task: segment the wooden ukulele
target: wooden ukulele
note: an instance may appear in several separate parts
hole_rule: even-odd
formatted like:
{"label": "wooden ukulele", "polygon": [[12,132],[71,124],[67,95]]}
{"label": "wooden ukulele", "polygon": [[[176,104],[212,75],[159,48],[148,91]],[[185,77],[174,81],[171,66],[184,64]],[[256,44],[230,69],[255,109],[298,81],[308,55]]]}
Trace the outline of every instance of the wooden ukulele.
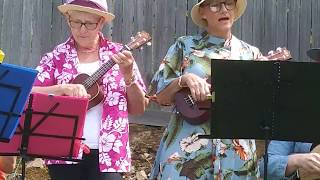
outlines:
{"label": "wooden ukulele", "polygon": [[[210,95],[206,101],[200,102],[195,102],[191,95],[188,87],[182,89],[176,93],[175,98],[175,102],[177,113],[185,120],[189,123],[194,125],[198,125],[203,123],[207,121],[211,116],[212,104],[215,100],[215,97],[214,92]],[[272,60],[287,60],[292,58],[290,51],[289,51],[285,48],[277,48],[277,50],[275,51],[270,51],[266,57],[267,59]]]}
{"label": "wooden ukulele", "polygon": [[[79,74],[72,82],[72,84],[82,84],[85,88],[88,91],[86,92],[92,96],[89,100],[89,104],[88,109],[92,108],[98,104],[103,100],[104,96],[102,91],[97,82],[100,78],[116,64],[111,58],[109,61],[105,63],[95,72],[90,76],[86,74]],[[119,51],[121,52],[124,50],[132,51],[133,50],[139,48],[150,41],[151,39],[150,35],[146,32],[142,31],[143,32],[138,32],[136,36],[132,38],[130,42],[123,46],[123,48]]]}

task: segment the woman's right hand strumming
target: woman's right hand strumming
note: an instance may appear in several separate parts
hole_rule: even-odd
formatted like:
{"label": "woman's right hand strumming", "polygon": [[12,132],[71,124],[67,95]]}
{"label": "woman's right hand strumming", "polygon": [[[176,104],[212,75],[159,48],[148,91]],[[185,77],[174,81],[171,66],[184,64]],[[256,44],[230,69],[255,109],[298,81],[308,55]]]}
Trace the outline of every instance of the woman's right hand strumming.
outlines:
{"label": "woman's right hand strumming", "polygon": [[195,101],[204,101],[208,99],[207,96],[211,94],[210,93],[211,86],[206,80],[206,79],[201,78],[198,76],[192,73],[188,73],[181,76],[178,85],[181,87],[188,87],[192,96]]}

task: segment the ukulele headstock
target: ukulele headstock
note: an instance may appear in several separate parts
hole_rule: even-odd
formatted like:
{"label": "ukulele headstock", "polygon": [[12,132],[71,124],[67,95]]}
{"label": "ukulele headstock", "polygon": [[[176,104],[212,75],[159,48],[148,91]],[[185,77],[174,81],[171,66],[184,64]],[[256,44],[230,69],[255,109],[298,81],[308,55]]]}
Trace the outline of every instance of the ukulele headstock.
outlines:
{"label": "ukulele headstock", "polygon": [[150,42],[151,38],[150,34],[144,31],[140,31],[142,32],[138,32],[134,37],[131,37],[131,41],[125,45],[125,47],[126,49],[131,51],[131,50],[140,48],[144,45],[147,44],[151,44]]}

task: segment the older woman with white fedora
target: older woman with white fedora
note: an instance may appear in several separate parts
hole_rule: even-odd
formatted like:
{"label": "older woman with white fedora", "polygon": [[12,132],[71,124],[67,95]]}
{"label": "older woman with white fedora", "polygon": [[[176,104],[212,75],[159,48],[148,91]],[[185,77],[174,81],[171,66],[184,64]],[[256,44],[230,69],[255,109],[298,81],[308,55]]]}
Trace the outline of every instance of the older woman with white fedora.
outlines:
{"label": "older woman with white fedora", "polygon": [[71,36],[63,43],[55,47],[53,51],[43,56],[38,67],[39,73],[33,88],[33,92],[49,93],[58,95],[62,95],[82,97],[90,97],[82,84],[71,84],[71,81],[80,73],[85,73],[91,75],[98,70],[101,65],[112,60],[116,63],[101,79],[100,84],[103,94],[102,102],[91,108],[87,113],[84,126],[83,136],[85,140],[78,157],[84,159],[79,163],[75,163],[49,160],[47,162],[51,179],[60,179],[91,180],[122,179],[121,173],[130,171],[131,159],[129,143],[129,134],[128,114],[143,114],[147,101],[145,97],[145,86],[131,52],[127,51],[119,51],[123,45],[112,42],[105,38],[101,32],[104,25],[114,19],[114,15],[108,12],[108,8],[106,0],[67,0],[65,4],[58,6],[58,10],[64,15],[71,32]]}
{"label": "older woman with white fedora", "polygon": [[[180,37],[169,49],[156,75],[154,76],[152,84],[157,84],[157,101],[163,105],[167,105],[174,104],[174,100],[175,94],[183,88],[189,88],[191,95],[195,101],[205,101],[210,93],[211,85],[206,81],[211,75],[210,59],[228,59],[251,60],[263,58],[263,57],[258,49],[238,39],[232,35],[231,29],[233,24],[244,12],[247,4],[247,0],[201,0],[192,7],[191,16],[194,23],[205,30],[203,33],[197,35]],[[198,135],[210,133],[210,122],[206,121],[202,123],[191,123],[178,114],[173,114],[161,142],[151,175],[150,179],[170,179],[174,180],[197,179],[230,179],[234,180],[249,179],[255,179],[259,178],[259,171],[257,165],[256,146],[254,140],[231,139],[217,139],[211,140],[203,139],[199,139]]]}

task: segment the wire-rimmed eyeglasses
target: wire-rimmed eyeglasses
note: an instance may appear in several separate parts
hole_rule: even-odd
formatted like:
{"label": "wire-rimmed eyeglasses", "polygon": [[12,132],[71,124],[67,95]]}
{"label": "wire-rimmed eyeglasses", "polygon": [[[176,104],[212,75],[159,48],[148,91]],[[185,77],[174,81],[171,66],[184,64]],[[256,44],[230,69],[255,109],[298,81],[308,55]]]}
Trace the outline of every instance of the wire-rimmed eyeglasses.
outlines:
{"label": "wire-rimmed eyeglasses", "polygon": [[205,3],[201,5],[204,6],[209,6],[211,11],[214,12],[219,12],[222,8],[222,4],[224,4],[224,6],[227,10],[231,10],[235,9],[236,5],[236,0],[227,0],[223,2],[214,2],[214,1],[210,3]]}

